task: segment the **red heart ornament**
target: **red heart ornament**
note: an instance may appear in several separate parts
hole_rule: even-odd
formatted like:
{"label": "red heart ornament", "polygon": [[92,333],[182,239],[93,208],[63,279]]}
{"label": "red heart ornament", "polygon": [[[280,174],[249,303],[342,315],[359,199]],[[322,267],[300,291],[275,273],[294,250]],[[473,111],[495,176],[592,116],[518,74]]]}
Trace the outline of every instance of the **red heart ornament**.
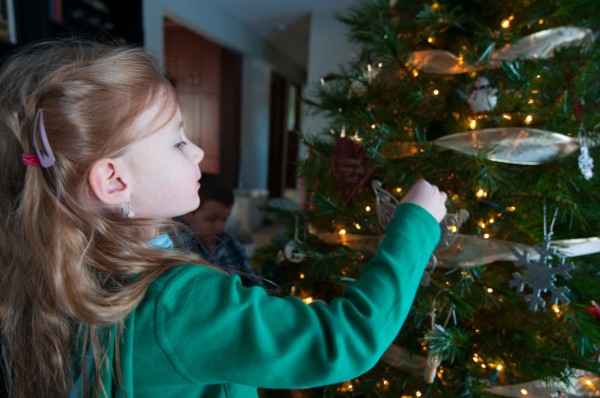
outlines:
{"label": "red heart ornament", "polygon": [[333,149],[332,160],[333,171],[345,206],[358,189],[362,187],[369,179],[373,171],[370,166],[370,160],[364,155],[362,147],[348,138],[341,138],[337,140]]}

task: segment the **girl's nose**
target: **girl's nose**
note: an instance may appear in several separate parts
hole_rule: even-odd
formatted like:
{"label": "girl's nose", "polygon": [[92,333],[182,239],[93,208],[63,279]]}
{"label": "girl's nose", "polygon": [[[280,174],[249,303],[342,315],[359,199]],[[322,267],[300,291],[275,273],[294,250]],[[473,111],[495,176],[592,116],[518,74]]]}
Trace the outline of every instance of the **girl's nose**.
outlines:
{"label": "girl's nose", "polygon": [[197,164],[201,162],[204,157],[204,152],[201,148],[194,144],[192,144],[193,146],[191,153],[191,159]]}

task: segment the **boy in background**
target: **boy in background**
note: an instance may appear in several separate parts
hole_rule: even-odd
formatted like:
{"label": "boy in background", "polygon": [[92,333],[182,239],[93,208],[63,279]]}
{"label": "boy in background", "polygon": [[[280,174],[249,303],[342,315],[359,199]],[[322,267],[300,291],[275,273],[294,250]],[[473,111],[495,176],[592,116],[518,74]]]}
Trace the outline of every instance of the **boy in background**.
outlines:
{"label": "boy in background", "polygon": [[209,173],[203,173],[200,182],[201,186],[199,190],[200,206],[194,211],[183,216],[183,220],[189,227],[194,234],[190,235],[188,231],[183,230],[183,244],[185,249],[199,254],[209,263],[239,274],[244,286],[263,286],[261,280],[251,266],[243,246],[236,238],[225,232],[225,225],[231,213],[234,202],[234,192],[219,176]]}

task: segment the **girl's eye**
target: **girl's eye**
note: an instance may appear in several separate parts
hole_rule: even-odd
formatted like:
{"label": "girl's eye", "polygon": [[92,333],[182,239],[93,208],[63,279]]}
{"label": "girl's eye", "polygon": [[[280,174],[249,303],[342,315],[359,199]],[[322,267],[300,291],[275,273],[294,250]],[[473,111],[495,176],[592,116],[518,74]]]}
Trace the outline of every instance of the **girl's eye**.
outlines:
{"label": "girl's eye", "polygon": [[175,145],[179,149],[183,149],[187,144],[187,142],[185,141],[181,141]]}

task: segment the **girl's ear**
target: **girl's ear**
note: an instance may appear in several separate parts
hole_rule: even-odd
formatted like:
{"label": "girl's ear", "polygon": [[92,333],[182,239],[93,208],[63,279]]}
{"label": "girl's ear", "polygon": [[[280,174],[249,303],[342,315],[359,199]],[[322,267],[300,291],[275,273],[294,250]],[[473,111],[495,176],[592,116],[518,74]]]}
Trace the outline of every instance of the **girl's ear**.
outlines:
{"label": "girl's ear", "polygon": [[129,200],[131,195],[129,187],[122,176],[123,162],[116,159],[104,158],[95,162],[91,168],[88,177],[88,183],[92,191],[100,202],[109,205],[118,205]]}

